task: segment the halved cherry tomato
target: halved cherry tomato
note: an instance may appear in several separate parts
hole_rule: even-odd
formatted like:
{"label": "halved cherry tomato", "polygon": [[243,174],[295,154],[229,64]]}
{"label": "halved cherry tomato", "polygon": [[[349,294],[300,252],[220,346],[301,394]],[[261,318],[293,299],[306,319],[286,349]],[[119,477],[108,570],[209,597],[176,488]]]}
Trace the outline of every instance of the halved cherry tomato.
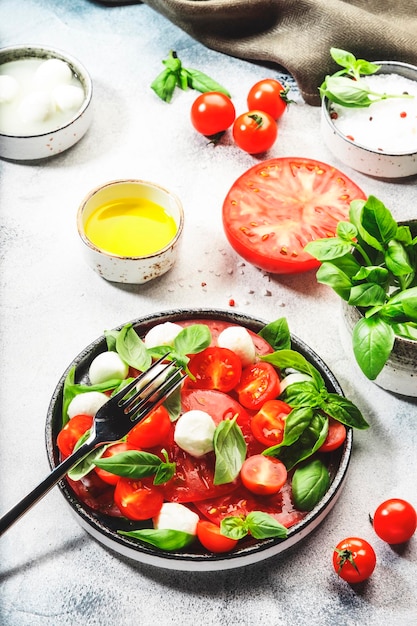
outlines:
{"label": "halved cherry tomato", "polygon": [[191,388],[212,389],[224,392],[232,390],[240,380],[242,369],[241,362],[238,356],[232,351],[226,348],[214,347],[210,347],[191,357],[189,364],[189,369],[195,378],[194,382],[190,378],[187,385]]}
{"label": "halved cherry tomato", "polygon": [[239,116],[235,121],[233,127],[233,137],[238,147],[250,154],[260,154],[270,149],[274,144],[278,134],[278,128],[276,122],[268,113],[258,110],[251,110]]}
{"label": "halved cherry tomato", "polygon": [[285,466],[279,459],[259,454],[247,458],[243,463],[240,474],[243,485],[252,492],[258,495],[270,495],[276,493],[282,488],[286,481],[287,477],[287,471]]}
{"label": "halved cherry tomato", "polygon": [[266,401],[276,398],[279,394],[280,386],[280,382],[279,377],[275,369],[270,363],[264,362],[260,362],[250,365],[243,369],[239,384],[234,388],[238,395],[239,402],[246,408],[254,410],[259,410]]}
{"label": "halved cherry tomato", "polygon": [[236,252],[246,260],[265,271],[280,274],[302,272],[317,268],[320,263],[304,250],[305,244],[315,239],[334,236],[338,221],[347,220],[351,201],[355,199],[366,199],[364,192],[344,174],[332,166],[311,159],[283,157],[266,161],[251,168],[236,181],[227,194],[223,206],[223,225],[227,239]]}
{"label": "halved cherry tomato", "polygon": [[[108,458],[117,454],[128,451],[135,448],[124,441],[110,446],[106,449],[101,458]],[[95,467],[95,471],[102,480],[108,484],[112,485],[116,485],[120,477],[119,476],[101,468]]]}
{"label": "halved cherry tomato", "polygon": [[285,417],[291,412],[292,408],[284,402],[279,400],[269,400],[263,404],[259,412],[254,415],[251,420],[251,429],[255,439],[266,446],[270,446],[278,444],[282,441],[284,435],[285,421]]}
{"label": "halved cherry tomato", "polygon": [[208,550],[215,553],[219,553],[228,552],[234,549],[239,541],[225,536],[221,534],[219,526],[218,526],[213,523],[208,521],[200,520],[197,525],[197,536],[202,545]]}
{"label": "halved cherry tomato", "polygon": [[198,132],[206,136],[211,136],[222,132],[228,129],[233,123],[235,119],[235,108],[230,98],[224,94],[219,92],[205,92],[198,96],[191,107],[191,120],[194,127]]}
{"label": "halved cherry tomato", "polygon": [[266,112],[275,120],[279,119],[284,113],[287,107],[288,99],[287,97],[288,89],[283,86],[280,82],[274,79],[263,79],[251,87],[247,99],[248,109],[257,109]]}
{"label": "halved cherry tomato", "polygon": [[57,439],[57,444],[60,451],[65,458],[72,453],[75,446],[81,436],[85,434],[85,432],[91,428],[93,421],[93,416],[81,414],[71,418],[59,433]]}
{"label": "halved cherry tomato", "polygon": [[349,583],[356,583],[361,582],[369,578],[373,572],[376,564],[376,556],[373,548],[366,540],[355,537],[349,537],[338,543],[333,553],[333,566],[335,571],[341,578]]}
{"label": "halved cherry tomato", "polygon": [[162,405],[154,410],[143,420],[134,426],[127,436],[127,442],[134,447],[141,448],[151,448],[156,446],[165,444],[171,431],[171,422],[169,414],[165,407]]}
{"label": "halved cherry tomato", "polygon": [[124,477],[120,477],[116,485],[114,496],[114,500],[123,515],[129,519],[134,520],[146,520],[158,515],[163,503],[163,495],[161,489],[153,484],[153,477],[137,480]]}
{"label": "halved cherry tomato", "polygon": [[325,440],[319,450],[321,452],[329,452],[334,450],[340,447],[344,442],[346,438],[346,427],[340,422],[336,420],[329,416],[329,427],[327,435]]}
{"label": "halved cherry tomato", "polygon": [[398,498],[392,498],[379,505],[375,512],[373,519],[373,526],[376,533],[380,538],[388,543],[393,545],[406,542],[412,537],[416,530],[417,526],[417,515],[416,511],[412,505],[406,501]]}

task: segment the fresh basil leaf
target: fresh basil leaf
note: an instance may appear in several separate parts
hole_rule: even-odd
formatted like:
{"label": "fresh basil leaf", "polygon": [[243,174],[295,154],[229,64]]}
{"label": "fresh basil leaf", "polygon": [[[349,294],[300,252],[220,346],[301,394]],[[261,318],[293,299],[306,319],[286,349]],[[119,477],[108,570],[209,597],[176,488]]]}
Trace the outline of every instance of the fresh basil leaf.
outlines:
{"label": "fresh basil leaf", "polygon": [[153,483],[155,485],[161,485],[166,483],[173,478],[175,474],[176,468],[175,462],[162,462],[157,469]]}
{"label": "fresh basil leaf", "polygon": [[175,351],[182,355],[193,354],[199,353],[210,345],[211,341],[211,334],[207,325],[203,324],[194,324],[184,328],[179,332],[174,341],[174,347]]}
{"label": "fresh basil leaf", "polygon": [[127,477],[133,479],[139,479],[156,474],[162,462],[160,458],[152,453],[135,450],[129,450],[109,457],[98,459],[96,463],[97,467],[101,468],[119,476]]}
{"label": "fresh basil leaf", "polygon": [[[73,466],[67,474],[69,478],[75,481],[79,480],[88,474],[95,466],[97,460],[101,457],[104,452],[109,446],[105,445],[97,448],[93,450]],[[79,443],[82,445],[83,441]],[[76,449],[74,446],[74,451]],[[91,431],[87,431],[88,433]],[[78,441],[77,446],[78,448]]]}
{"label": "fresh basil leaf", "polygon": [[330,479],[328,470],[325,466],[319,459],[315,459],[295,470],[292,480],[292,496],[296,508],[302,511],[310,511],[318,504],[329,488],[330,483]]}
{"label": "fresh basil leaf", "polygon": [[367,318],[361,318],[354,327],[352,333],[352,341],[354,354],[359,366],[367,378],[374,381],[384,366],[390,355],[394,344],[395,337],[394,332],[389,324],[377,316]]}
{"label": "fresh basil leaf", "polygon": [[366,239],[367,243],[378,250],[382,250],[389,241],[395,238],[397,231],[397,224],[391,213],[379,199],[371,195],[368,198],[363,208],[361,219],[363,229],[367,232],[370,237]]}
{"label": "fresh basil leaf", "polygon": [[357,230],[354,224],[347,221],[339,221],[336,228],[336,233],[338,237],[344,241],[348,242],[351,247],[352,241],[356,238],[357,234]]}
{"label": "fresh basil leaf", "polygon": [[351,68],[355,66],[356,60],[355,56],[351,53],[342,49],[331,47],[330,50],[330,54],[334,61],[339,65],[349,70]]}
{"label": "fresh basil leaf", "polygon": [[63,387],[62,421],[62,426],[65,426],[69,419],[67,413],[69,404],[74,397],[79,394],[94,391],[104,392],[111,391],[120,387],[125,381],[118,379],[113,379],[93,385],[88,385],[77,383],[75,383],[75,365],[68,373],[65,379]]}
{"label": "fresh basil leaf", "polygon": [[246,518],[246,524],[250,533],[255,539],[278,538],[285,539],[288,534],[287,528],[280,523],[270,514],[260,511],[251,511]]}
{"label": "fresh basil leaf", "polygon": [[116,351],[116,342],[119,331],[113,330],[106,330],[105,329],[104,334],[106,341],[108,351]]}
{"label": "fresh basil leaf", "polygon": [[322,407],[325,412],[333,418],[349,427],[363,430],[369,428],[369,425],[358,408],[348,399],[335,393],[328,393],[322,404]]}
{"label": "fresh basil leaf", "polygon": [[150,367],[152,360],[150,355],[147,350],[145,345],[133,328],[132,324],[128,324],[122,328],[116,339],[116,349],[121,358],[132,367],[141,371],[145,371]]}
{"label": "fresh basil leaf", "polygon": [[360,108],[365,108],[370,106],[375,100],[369,98],[369,90],[364,82],[360,80],[353,80],[345,76],[327,76],[324,94],[328,99],[336,103],[349,108],[357,107]]}
{"label": "fresh basil leaf", "polygon": [[325,388],[325,384],[321,375],[315,367],[300,353],[294,350],[284,349],[260,357],[261,360],[270,363],[281,370],[288,369],[293,369],[297,371],[305,373],[312,377],[315,385],[317,389]]}
{"label": "fresh basil leaf", "polygon": [[269,343],[270,346],[276,351],[291,348],[291,338],[287,320],[283,317],[273,322],[266,325],[260,330],[258,334]]}
{"label": "fresh basil leaf", "polygon": [[385,262],[388,269],[395,276],[403,276],[414,273],[414,270],[410,263],[408,255],[403,245],[399,241],[391,240],[388,243],[385,253]]}
{"label": "fresh basil leaf", "polygon": [[233,516],[229,516],[222,519],[220,525],[220,532],[225,536],[235,540],[240,540],[248,534],[248,527],[246,521],[243,517]]}
{"label": "fresh basil leaf", "polygon": [[151,84],[151,88],[156,94],[160,98],[165,102],[169,103],[172,99],[175,88],[177,84],[177,79],[175,74],[170,68],[165,68],[154,80]]}
{"label": "fresh basil leaf", "polygon": [[[309,457],[317,451],[323,443],[327,435],[328,429],[328,418],[320,412],[315,411],[312,419],[295,442],[288,446],[274,447],[277,448],[272,456],[279,458],[285,465],[288,471],[300,462]],[[263,454],[267,453],[266,449]]]}
{"label": "fresh basil leaf", "polygon": [[352,285],[352,281],[343,269],[339,268],[334,262],[323,262],[317,271],[316,276],[318,282],[329,286],[343,299],[347,301],[350,296],[350,292]]}
{"label": "fresh basil leaf", "polygon": [[387,269],[382,267],[377,266],[373,266],[367,267],[361,266],[359,270],[352,278],[353,282],[366,280],[369,283],[373,283],[384,286],[389,277],[389,273]]}
{"label": "fresh basil leaf", "polygon": [[247,447],[241,430],[236,421],[237,415],[232,420],[226,419],[218,424],[215,431],[213,442],[216,460],[215,465],[214,485],[218,485],[233,482],[239,474],[241,468],[246,456]]}
{"label": "fresh basil leaf", "polygon": [[266,456],[279,456],[281,448],[290,446],[296,442],[306,430],[309,426],[314,416],[314,413],[312,408],[308,406],[292,410],[287,416],[285,420],[284,435],[281,442],[264,450],[262,454]]}
{"label": "fresh basil leaf", "polygon": [[195,540],[195,536],[182,531],[166,529],[154,529],[147,528],[131,531],[116,531],[121,535],[133,538],[150,544],[163,550],[170,551],[176,551],[188,546]]}
{"label": "fresh basil leaf", "polygon": [[306,251],[317,259],[322,262],[332,260],[343,256],[349,253],[353,244],[338,237],[329,238],[318,239],[310,242],[303,248]]}
{"label": "fresh basil leaf", "polygon": [[181,388],[178,388],[172,392],[164,402],[163,405],[167,410],[169,414],[170,418],[172,422],[176,421],[181,415]]}
{"label": "fresh basil leaf", "polygon": [[186,71],[188,75],[188,82],[191,88],[198,91],[203,93],[208,92],[214,91],[222,93],[229,97],[230,97],[230,93],[224,87],[204,73],[196,69],[188,68]]}
{"label": "fresh basil leaf", "polygon": [[317,390],[317,387],[311,381],[301,381],[288,386],[284,391],[282,395],[286,403],[293,407],[311,407],[311,408],[320,406],[323,390]]}
{"label": "fresh basil leaf", "polygon": [[354,285],[351,290],[348,302],[351,305],[359,307],[364,307],[375,306],[384,304],[386,296],[385,291],[382,286],[374,283],[363,283],[358,285]]}

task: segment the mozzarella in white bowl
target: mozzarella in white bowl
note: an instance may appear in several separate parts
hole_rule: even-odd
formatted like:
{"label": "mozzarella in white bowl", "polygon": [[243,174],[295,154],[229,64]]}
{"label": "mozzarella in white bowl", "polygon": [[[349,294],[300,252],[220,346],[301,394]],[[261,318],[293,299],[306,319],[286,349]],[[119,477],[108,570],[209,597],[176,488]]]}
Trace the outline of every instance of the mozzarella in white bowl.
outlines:
{"label": "mozzarella in white bowl", "polygon": [[250,334],[247,329],[241,326],[230,326],[221,331],[217,340],[218,347],[226,348],[236,353],[241,360],[243,368],[253,363],[254,363],[256,355],[256,349]]}
{"label": "mozzarella in white bowl", "polygon": [[214,434],[216,427],[213,419],[207,412],[195,409],[188,411],[182,414],[176,423],[174,434],[174,441],[178,446],[189,454],[197,458],[201,457],[214,449],[213,442]]}

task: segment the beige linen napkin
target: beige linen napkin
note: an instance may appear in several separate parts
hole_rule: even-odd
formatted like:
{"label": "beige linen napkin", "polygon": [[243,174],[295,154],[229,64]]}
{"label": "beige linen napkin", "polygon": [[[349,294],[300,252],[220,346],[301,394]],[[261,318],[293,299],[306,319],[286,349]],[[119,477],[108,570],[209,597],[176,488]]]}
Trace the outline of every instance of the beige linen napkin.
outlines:
{"label": "beige linen napkin", "polygon": [[329,53],[330,46],[351,51],[357,57],[371,61],[380,60],[395,60],[417,65],[417,0],[143,0],[146,4],[158,11],[193,37],[210,48],[238,58],[279,65],[293,76],[305,101],[313,106],[320,103],[318,88],[326,75],[339,69],[332,60]]}

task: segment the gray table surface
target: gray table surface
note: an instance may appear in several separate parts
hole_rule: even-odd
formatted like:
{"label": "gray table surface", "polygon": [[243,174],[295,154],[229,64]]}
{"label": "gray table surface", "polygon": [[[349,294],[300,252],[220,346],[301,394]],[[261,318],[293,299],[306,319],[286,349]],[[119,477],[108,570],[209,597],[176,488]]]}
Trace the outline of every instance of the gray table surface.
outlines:
{"label": "gray table surface", "polygon": [[[100,545],[81,529],[56,488],[0,540],[0,622],[3,626],[181,624],[292,626],[306,624],[332,625],[407,626],[417,623],[417,536],[399,551],[377,539],[367,518],[381,500],[397,495],[416,503],[416,402],[392,395],[366,380],[341,346],[339,300],[329,289],[316,283],[314,272],[295,276],[271,276],[243,262],[228,245],[221,227],[221,202],[234,180],[259,160],[238,150],[229,139],[214,149],[191,128],[188,111],[196,93],[178,93],[170,106],[158,100],[149,87],[170,49],[176,50],[186,65],[199,68],[229,87],[238,110],[244,112],[248,87],[265,76],[280,77],[277,71],[209,51],[145,5],[107,7],[85,0],[58,2],[52,0],[2,0],[0,7],[0,45],[32,43],[52,45],[73,54],[88,68],[94,83],[94,121],[87,135],[72,150],[40,164],[1,163],[1,236],[0,511],[8,509],[48,472],[44,441],[45,414],[57,381],[74,356],[105,330],[145,314],[177,308],[208,307],[227,309],[232,297],[238,311],[269,320],[286,315],[292,332],[311,346],[331,368],[345,392],[361,409],[372,426],[367,432],[355,433],[352,459],[342,496],[318,530],[288,556],[232,571],[192,574],[159,569],[123,558]],[[154,180],[179,194],[187,219],[178,263],[167,275],[144,286],[121,286],[104,281],[82,261],[75,221],[78,204],[91,188],[109,180],[130,177]],[[338,166],[367,192],[381,198],[399,220],[416,216],[416,180],[385,182],[366,177],[336,162],[320,140],[320,110],[306,105],[294,94],[296,101],[280,124],[280,137],[267,157],[300,156],[315,158]],[[330,564],[333,546],[347,535],[360,535],[373,543],[379,562],[372,578],[355,590],[336,577]]]}

